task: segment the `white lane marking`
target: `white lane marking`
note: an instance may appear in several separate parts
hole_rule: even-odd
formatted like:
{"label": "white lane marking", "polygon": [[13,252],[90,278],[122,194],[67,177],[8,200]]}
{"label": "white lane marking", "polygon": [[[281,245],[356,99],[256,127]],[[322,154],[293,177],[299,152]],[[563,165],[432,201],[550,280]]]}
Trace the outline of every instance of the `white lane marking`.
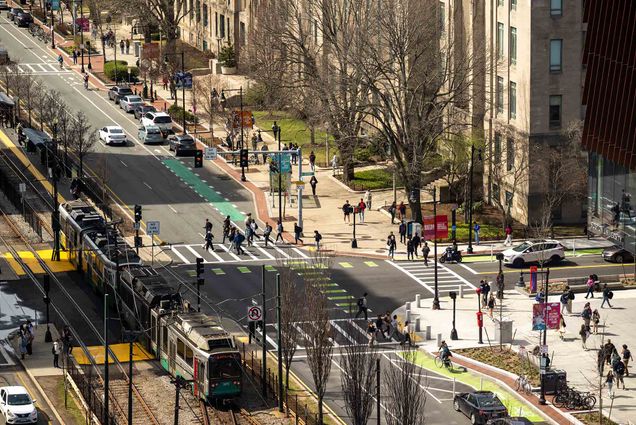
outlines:
{"label": "white lane marking", "polygon": [[128,167],[124,161],[120,160],[121,164],[126,167]]}
{"label": "white lane marking", "polygon": [[476,289],[476,286],[475,286],[471,283],[459,275],[455,272],[442,265],[441,267],[444,269],[448,270],[447,271],[455,276],[460,280],[473,289]]}
{"label": "white lane marking", "polygon": [[[225,262],[225,260],[220,257],[214,250],[213,248],[212,251],[205,251],[210,254],[211,254],[216,258],[218,262]],[[221,244],[216,244],[219,245]]]}
{"label": "white lane marking", "polygon": [[307,259],[311,258],[297,248],[294,247],[290,249],[294,250],[293,251],[300,255],[300,257],[305,258],[303,259]]}
{"label": "white lane marking", "polygon": [[176,214],[178,214],[178,211],[170,205],[168,207]]}
{"label": "white lane marking", "polygon": [[[428,387],[421,384],[418,384],[421,388],[440,404],[443,402],[428,390]],[[398,362],[395,361],[390,358],[385,354],[383,354],[383,358],[384,357],[393,365],[399,369],[402,370],[400,366],[398,366]],[[415,381],[415,378],[410,378],[414,381]]]}
{"label": "white lane marking", "polygon": [[417,277],[415,276],[406,269],[403,268],[393,262],[394,261],[387,260],[384,261],[386,262],[407,275],[428,290],[433,294],[434,294],[434,290],[427,284]]}
{"label": "white lane marking", "polygon": [[343,335],[353,344],[357,344],[357,343],[350,335],[345,332],[343,328],[339,326],[336,322],[331,322],[331,326],[332,326],[335,328]]}
{"label": "white lane marking", "polygon": [[194,250],[190,245],[186,245],[185,247],[194,255],[195,259],[197,258],[201,258],[201,255]]}
{"label": "white lane marking", "polygon": [[279,248],[276,246],[274,242],[272,242],[271,246],[278,252],[283,256],[283,258],[287,259],[291,258],[287,253],[283,251]]}
{"label": "white lane marking", "polygon": [[148,183],[144,182],[142,183],[151,190],[152,190],[152,188]]}
{"label": "white lane marking", "polygon": [[468,266],[462,263],[459,263],[459,267],[460,266],[467,270],[473,274],[477,274],[479,273]]}
{"label": "white lane marking", "polygon": [[253,245],[257,247],[256,248],[268,257],[273,260],[276,258],[269,253],[263,248],[255,244]]}

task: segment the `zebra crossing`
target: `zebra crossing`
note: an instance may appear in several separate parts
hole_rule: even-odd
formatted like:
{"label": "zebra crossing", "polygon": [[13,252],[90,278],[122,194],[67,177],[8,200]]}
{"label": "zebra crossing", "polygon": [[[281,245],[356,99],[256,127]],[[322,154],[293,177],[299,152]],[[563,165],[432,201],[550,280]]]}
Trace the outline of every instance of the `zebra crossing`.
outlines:
{"label": "zebra crossing", "polygon": [[172,245],[170,249],[166,251],[174,261],[180,263],[188,265],[196,263],[196,258],[203,258],[204,263],[220,263],[276,261],[280,259],[306,259],[310,258],[305,252],[291,245],[287,244],[275,245],[270,243],[267,247],[262,243],[256,242],[250,247],[242,246],[246,254],[238,255],[228,244],[214,243],[214,250],[205,250],[202,244],[198,243],[194,244],[180,244]]}
{"label": "zebra crossing", "polygon": [[59,64],[55,63],[48,63],[45,62],[41,63],[22,63],[15,65],[17,67],[17,71],[21,74],[38,75],[57,75],[63,73],[71,73],[71,70],[67,68],[60,69]]}
{"label": "zebra crossing", "polygon": [[[434,263],[430,261],[427,267],[423,261],[393,261],[387,260],[387,262],[413,279],[434,295],[435,277]],[[473,290],[477,287],[471,283],[445,265],[437,263],[438,287],[438,291],[445,296],[447,292],[453,291],[457,291],[461,286],[463,290]]]}

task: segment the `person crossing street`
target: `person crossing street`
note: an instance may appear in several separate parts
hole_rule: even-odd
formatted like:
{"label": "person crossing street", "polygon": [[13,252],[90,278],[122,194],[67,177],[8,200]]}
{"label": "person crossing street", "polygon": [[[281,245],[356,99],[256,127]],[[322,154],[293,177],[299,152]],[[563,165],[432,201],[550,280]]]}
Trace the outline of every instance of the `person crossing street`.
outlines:
{"label": "person crossing street", "polygon": [[211,231],[208,231],[205,236],[205,240],[204,249],[208,252],[211,248],[213,252],[214,251],[213,242],[213,235]]}

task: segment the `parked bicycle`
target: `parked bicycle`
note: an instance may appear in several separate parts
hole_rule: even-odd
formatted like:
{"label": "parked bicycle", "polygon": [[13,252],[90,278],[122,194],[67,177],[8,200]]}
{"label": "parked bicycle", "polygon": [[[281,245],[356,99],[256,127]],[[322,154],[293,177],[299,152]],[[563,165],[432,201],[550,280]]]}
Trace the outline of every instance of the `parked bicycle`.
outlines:
{"label": "parked bicycle", "polygon": [[532,386],[527,376],[525,375],[519,375],[515,382],[516,384],[516,391],[521,392],[523,392],[527,394],[532,394]]}
{"label": "parked bicycle", "polygon": [[594,407],[597,401],[596,397],[590,392],[581,392],[573,388],[567,386],[567,384],[557,389],[557,390],[553,400],[554,405],[559,408],[566,408],[570,410],[592,410]]}

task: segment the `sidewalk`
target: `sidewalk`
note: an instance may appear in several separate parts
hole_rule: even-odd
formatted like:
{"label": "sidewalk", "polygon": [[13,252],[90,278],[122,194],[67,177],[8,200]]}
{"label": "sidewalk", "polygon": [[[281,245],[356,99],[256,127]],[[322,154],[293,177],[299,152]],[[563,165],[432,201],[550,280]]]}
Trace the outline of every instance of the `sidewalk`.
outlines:
{"label": "sidewalk", "polygon": [[[477,300],[475,293],[465,293],[463,298],[457,298],[456,313],[456,324],[459,340],[455,341],[450,340],[450,332],[452,328],[452,302],[447,296],[440,299],[442,310],[436,311],[432,310],[432,299],[421,300],[421,307],[417,307],[414,300],[411,304],[410,322],[414,323],[419,318],[422,330],[431,325],[431,340],[421,342],[421,347],[427,351],[437,351],[437,335],[441,334],[441,339],[446,340],[452,350],[463,348],[493,345],[499,344],[495,339],[495,329],[498,323],[489,318],[484,310],[484,320],[483,345],[478,344],[478,330],[476,323]],[[582,349],[578,330],[583,322],[579,315],[586,301],[582,294],[577,294],[573,304],[573,314],[565,316],[567,331],[564,341],[560,339],[557,331],[548,331],[547,340],[553,368],[567,372],[568,384],[582,391],[592,391],[598,396],[598,390],[593,387],[598,384],[598,374],[596,366],[597,350],[601,343],[601,335],[591,335],[587,342],[588,351]],[[633,312],[636,307],[636,290],[615,291],[612,304],[615,308],[600,309],[601,299],[597,297],[589,300],[593,309],[598,309],[601,314],[601,323],[605,323],[606,340],[610,338],[620,352],[622,344],[626,344],[633,349],[636,345],[636,335],[632,330]],[[503,321],[512,320],[514,340],[512,348],[516,351],[524,345],[530,353],[535,345],[540,345],[538,331],[531,331],[531,313],[534,300],[513,290],[505,292],[503,307]],[[611,419],[621,424],[626,424],[633,419],[633,409],[636,404],[636,379],[631,375],[624,379],[628,390],[615,390]],[[610,400],[604,388],[603,393],[604,412],[608,414]],[[402,307],[395,312],[405,319],[405,308]],[[559,296],[550,296],[549,302],[559,302]],[[498,319],[500,310],[496,307],[494,316]],[[419,339],[424,339],[424,333],[418,333]],[[487,374],[492,375],[488,368],[484,368]]]}

